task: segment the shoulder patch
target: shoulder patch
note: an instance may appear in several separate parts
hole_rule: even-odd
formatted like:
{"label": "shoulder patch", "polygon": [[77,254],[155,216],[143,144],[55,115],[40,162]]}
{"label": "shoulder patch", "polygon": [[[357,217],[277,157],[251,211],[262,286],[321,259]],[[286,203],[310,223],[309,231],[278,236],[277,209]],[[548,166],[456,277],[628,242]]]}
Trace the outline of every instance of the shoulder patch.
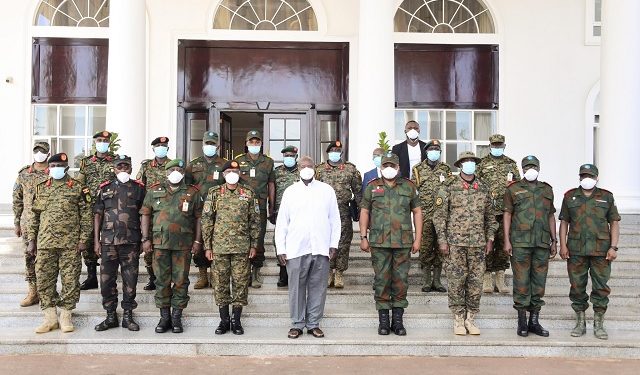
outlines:
{"label": "shoulder patch", "polygon": [[156,183],[151,185],[150,184],[149,188],[154,188],[159,186],[162,184],[159,182]]}
{"label": "shoulder patch", "polygon": [[141,186],[141,187],[145,187],[145,184],[141,181],[137,179],[133,179],[135,180],[131,180],[135,183]]}
{"label": "shoulder patch", "polygon": [[104,187],[110,184],[112,182],[110,181],[106,181],[102,183],[99,185],[99,189],[100,188]]}

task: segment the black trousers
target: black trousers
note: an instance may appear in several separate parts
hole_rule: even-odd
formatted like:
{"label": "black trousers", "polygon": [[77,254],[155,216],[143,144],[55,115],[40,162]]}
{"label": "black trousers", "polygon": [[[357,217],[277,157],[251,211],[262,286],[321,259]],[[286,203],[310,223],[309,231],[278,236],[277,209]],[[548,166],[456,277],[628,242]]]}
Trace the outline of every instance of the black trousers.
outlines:
{"label": "black trousers", "polygon": [[125,245],[102,245],[100,272],[100,282],[103,307],[106,311],[111,311],[117,309],[118,300],[117,275],[119,266],[122,279],[123,289],[122,308],[125,310],[133,310],[138,306],[135,300],[140,254],[139,252],[140,248],[140,244],[129,244]]}

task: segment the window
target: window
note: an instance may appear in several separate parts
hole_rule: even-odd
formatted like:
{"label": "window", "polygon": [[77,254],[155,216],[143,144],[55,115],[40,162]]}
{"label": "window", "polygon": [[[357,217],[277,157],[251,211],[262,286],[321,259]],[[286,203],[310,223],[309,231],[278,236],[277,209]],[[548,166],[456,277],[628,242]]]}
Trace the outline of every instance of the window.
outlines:
{"label": "window", "polygon": [[279,30],[302,31],[317,31],[318,27],[315,13],[308,1],[304,0],[223,0],[218,7],[214,16],[213,29],[243,30]]}
{"label": "window", "polygon": [[420,138],[424,140],[429,139],[438,139],[443,143],[442,160],[456,170],[453,164],[462,151],[472,151],[479,157],[487,156],[489,149],[489,136],[497,132],[497,111],[479,110],[432,110],[400,109],[395,112],[395,139],[404,139],[404,128],[406,123],[411,120],[416,121],[420,124]]}
{"label": "window", "polygon": [[34,26],[58,26],[81,27],[109,27],[109,0],[42,0],[35,15]]}
{"label": "window", "polygon": [[65,152],[71,160],[70,166],[73,170],[79,168],[79,163],[82,158],[92,152],[93,144],[93,134],[106,128],[106,105],[33,105],[33,141],[46,140],[51,144],[51,154]]}
{"label": "window", "polygon": [[493,19],[488,9],[481,0],[404,0],[398,8],[394,18],[395,32],[428,33],[494,33],[495,29]]}
{"label": "window", "polygon": [[602,0],[585,0],[586,5],[585,20],[585,45],[600,45],[602,22]]}

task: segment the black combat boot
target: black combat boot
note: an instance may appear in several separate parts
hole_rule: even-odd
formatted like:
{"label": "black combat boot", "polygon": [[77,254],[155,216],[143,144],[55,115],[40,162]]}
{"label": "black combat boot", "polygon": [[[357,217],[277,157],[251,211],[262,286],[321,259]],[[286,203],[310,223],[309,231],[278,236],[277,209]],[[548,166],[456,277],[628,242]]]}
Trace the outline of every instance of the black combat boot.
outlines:
{"label": "black combat boot", "polygon": [[527,321],[526,310],[517,310],[518,317],[517,330],[517,335],[524,337],[528,336],[529,329],[528,328]]}
{"label": "black combat boot", "polygon": [[390,332],[389,309],[382,309],[378,311],[379,319],[378,334],[381,335],[388,335],[391,333]]}
{"label": "black combat boot", "polygon": [[175,333],[182,333],[183,331],[182,318],[182,309],[174,308],[171,315],[172,327],[173,325],[172,332]]}
{"label": "black combat boot", "polygon": [[532,311],[529,318],[528,325],[528,331],[533,333],[539,336],[545,337],[549,337],[549,332],[542,327],[539,323],[539,311]]}
{"label": "black combat boot", "polygon": [[122,323],[122,327],[127,329],[131,331],[139,331],[140,327],[139,326],[133,319],[132,310],[124,310]]}
{"label": "black combat boot", "polygon": [[98,331],[103,331],[107,330],[111,328],[115,328],[119,326],[119,322],[117,314],[115,309],[114,309],[110,311],[107,311],[107,315],[106,319],[97,325],[95,326],[95,330]]}
{"label": "black combat boot", "polygon": [[242,306],[233,306],[232,311],[233,315],[230,322],[231,330],[234,334],[238,335],[242,335],[244,334],[244,330],[241,324],[241,322]]}
{"label": "black combat boot", "polygon": [[171,312],[169,307],[162,307],[164,308],[160,308],[160,314],[161,316],[158,324],[155,329],[156,334],[157,333],[163,333],[171,329],[172,325],[171,316]]}
{"label": "black combat boot", "polygon": [[142,288],[145,290],[154,290],[156,289],[155,282],[156,278],[152,267],[146,267],[146,269],[149,275],[149,280],[147,284]]}
{"label": "black combat boot", "polygon": [[403,317],[404,309],[395,307],[393,308],[392,309],[392,324],[391,328],[396,335],[402,336],[406,335],[406,330],[404,326],[403,325]]}
{"label": "black combat boot", "polygon": [[93,265],[87,265],[87,279],[82,282],[80,286],[80,290],[84,290],[97,289],[98,287],[98,283],[96,270],[97,266],[96,264],[91,264]]}
{"label": "black combat boot", "polygon": [[229,305],[219,306],[219,312],[221,320],[216,330],[215,329],[215,334],[220,335],[227,333],[231,328],[231,325],[229,311]]}
{"label": "black combat boot", "polygon": [[279,265],[280,268],[279,277],[277,284],[277,287],[287,287],[288,285],[288,275],[287,271],[286,266]]}

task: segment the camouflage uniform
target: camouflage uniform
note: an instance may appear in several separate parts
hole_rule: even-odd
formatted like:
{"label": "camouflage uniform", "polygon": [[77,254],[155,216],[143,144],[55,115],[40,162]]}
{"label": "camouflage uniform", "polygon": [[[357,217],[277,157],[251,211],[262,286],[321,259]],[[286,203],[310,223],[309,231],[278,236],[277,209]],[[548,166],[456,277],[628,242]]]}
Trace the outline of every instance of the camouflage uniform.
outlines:
{"label": "camouflage uniform", "polygon": [[204,202],[202,214],[202,236],[207,249],[213,252],[215,259],[212,275],[215,281],[214,294],[215,301],[218,306],[245,306],[248,302],[248,292],[250,265],[248,256],[250,248],[256,248],[258,244],[258,238],[260,234],[260,211],[259,202],[252,190],[248,186],[239,185],[233,190],[229,189],[226,184],[210,188]]}

